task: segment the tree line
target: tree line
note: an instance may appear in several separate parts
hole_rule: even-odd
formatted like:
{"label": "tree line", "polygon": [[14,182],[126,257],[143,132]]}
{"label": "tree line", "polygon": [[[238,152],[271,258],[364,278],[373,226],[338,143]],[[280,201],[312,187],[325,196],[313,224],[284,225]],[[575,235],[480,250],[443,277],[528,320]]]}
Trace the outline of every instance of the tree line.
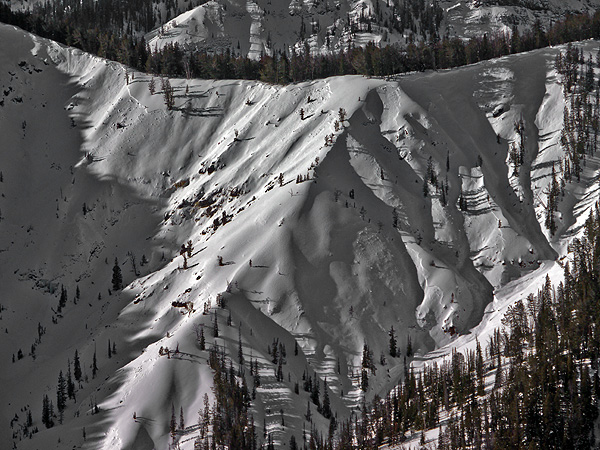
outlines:
{"label": "tree line", "polygon": [[[538,20],[528,29],[520,32],[515,25],[510,33],[485,34],[466,40],[446,35],[441,39],[435,31],[439,23],[438,12],[424,13],[424,17],[437,17],[430,26],[431,32],[422,33],[426,38],[416,40],[413,33],[405,45],[395,44],[382,46],[370,43],[363,47],[351,43],[338,51],[317,55],[311,54],[307,42],[302,50],[280,50],[256,60],[243,56],[232,47],[216,53],[203,50],[186,50],[176,43],[152,49],[137,30],[151,27],[157,19],[149,19],[144,26],[139,20],[133,20],[133,12],[123,11],[115,18],[107,12],[105,20],[96,20],[95,11],[105,2],[74,2],[79,6],[66,13],[64,8],[47,5],[45,9],[23,12],[13,12],[7,4],[0,4],[0,21],[18,26],[39,35],[127,65],[137,70],[164,76],[212,79],[250,79],[282,84],[332,76],[358,74],[369,76],[387,76],[399,73],[456,67],[493,58],[563,43],[592,38],[600,38],[600,13],[568,15],[545,29]],[[145,9],[141,5],[138,14]]]}

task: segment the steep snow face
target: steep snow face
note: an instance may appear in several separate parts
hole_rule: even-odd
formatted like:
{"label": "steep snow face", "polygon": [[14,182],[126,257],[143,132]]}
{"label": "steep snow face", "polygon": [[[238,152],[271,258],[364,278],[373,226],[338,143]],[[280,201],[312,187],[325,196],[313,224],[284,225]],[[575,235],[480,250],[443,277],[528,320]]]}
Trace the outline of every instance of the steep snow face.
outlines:
{"label": "steep snow face", "polygon": [[[564,101],[551,64],[558,49],[548,49],[445,72],[416,74],[389,81],[359,77],[341,77],[282,87],[243,81],[170,80],[176,105],[167,111],[158,78],[154,96],[149,91],[151,76],[133,72],[127,85],[124,67],[2,25],[0,37],[13,45],[0,47],[0,130],[3,136],[0,158],[0,253],[3,338],[0,342],[3,387],[2,423],[8,424],[17,412],[21,425],[29,404],[39,433],[17,443],[20,449],[56,442],[57,448],[83,444],[82,427],[92,448],[165,448],[169,442],[170,409],[183,410],[187,428],[175,436],[182,448],[193,448],[198,410],[203,408],[204,394],[211,398],[212,375],[198,335],[227,352],[237,369],[240,342],[245,365],[256,359],[262,380],[251,409],[260,432],[264,424],[277,445],[287,444],[292,433],[300,438],[309,393],[293,391],[305,373],[328,383],[332,407],[343,418],[366,397],[388,392],[400,379],[409,338],[419,360],[486,333],[499,315],[491,309],[508,304],[554,268],[591,206],[597,166],[590,160],[581,184],[567,185],[558,234],[550,237],[541,224],[552,162],[561,156],[559,141]],[[63,424],[47,430],[41,423],[42,395],[54,398],[59,370],[65,375],[77,349],[84,371],[75,402],[68,401]],[[508,162],[508,146],[519,139],[514,124],[524,119],[526,155],[518,176]],[[365,395],[360,389],[361,357],[364,343],[372,350],[377,369]],[[267,348],[276,340],[288,350],[281,380]],[[389,329],[394,326],[401,356],[388,356]],[[126,288],[114,290],[111,281],[115,257]],[[68,290],[67,305],[57,310],[61,284]],[[316,425],[326,431],[329,422],[313,410]],[[10,442],[16,429],[2,428],[2,441]],[[178,250],[190,241],[193,247],[184,259]],[[115,344],[117,353],[108,358],[108,341]],[[92,360],[95,353],[99,372],[93,377]],[[9,363],[20,348],[25,357]],[[583,49],[595,52],[596,43],[588,42]],[[456,338],[474,328],[477,334]]]}

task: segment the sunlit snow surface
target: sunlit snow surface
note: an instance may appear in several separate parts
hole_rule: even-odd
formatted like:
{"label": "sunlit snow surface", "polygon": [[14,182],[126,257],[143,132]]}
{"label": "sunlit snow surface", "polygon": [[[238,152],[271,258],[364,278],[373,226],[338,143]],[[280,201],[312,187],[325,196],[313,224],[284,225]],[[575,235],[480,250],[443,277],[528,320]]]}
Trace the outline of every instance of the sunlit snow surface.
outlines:
{"label": "sunlit snow surface", "polygon": [[[149,75],[129,72],[129,85],[122,66],[32,36],[8,26],[0,26],[0,172],[0,272],[2,397],[0,442],[11,442],[13,429],[8,426],[16,412],[24,423],[23,406],[30,405],[39,434],[17,443],[18,448],[167,448],[172,405],[183,409],[188,430],[177,437],[183,449],[192,449],[204,393],[211,395],[212,374],[197,343],[197,332],[203,324],[208,347],[215,341],[236,361],[240,332],[246,361],[258,359],[262,381],[251,410],[261,436],[263,419],[277,444],[300,437],[309,394],[292,391],[305,370],[328,381],[334,410],[344,419],[360,402],[359,373],[363,343],[367,342],[378,364],[380,352],[387,353],[389,327],[394,326],[403,354],[410,334],[418,365],[486,339],[508,305],[538,289],[547,274],[559,279],[568,241],[577,235],[597,197],[598,160],[589,158],[580,184],[567,184],[557,235],[551,238],[544,227],[544,205],[553,162],[563,156],[559,143],[564,101],[552,64],[558,48],[545,49],[449,71],[412,74],[386,80],[353,76],[282,86],[246,81],[170,80],[175,90],[175,110],[166,111],[159,77],[154,95],[149,94]],[[48,430],[41,424],[42,395],[55,399],[56,380],[78,349],[88,379],[78,390],[76,402],[69,400],[63,424]],[[403,357],[389,358],[371,379],[367,397],[388,392],[402,377]],[[526,127],[526,162],[516,178],[506,153],[516,137],[513,123],[522,117]],[[283,382],[278,382],[266,348],[276,337],[288,349]],[[449,183],[446,208],[432,185],[424,198],[423,181],[430,157],[439,182]],[[123,273],[126,289],[109,294],[115,256]],[[213,339],[213,313],[218,294],[225,299],[228,309],[217,309],[220,336]],[[60,284],[68,288],[69,302],[55,325]],[[186,270],[178,249],[190,239],[194,248]],[[32,359],[29,353],[40,323],[46,329]],[[96,348],[100,373],[92,380],[91,359]],[[160,346],[180,351],[171,359],[159,355]],[[585,53],[597,54],[597,42],[582,43]],[[171,304],[193,302],[191,315]],[[457,208],[461,189],[468,205],[467,212]],[[117,354],[107,359],[108,340],[116,343]],[[326,430],[329,422],[315,413],[316,425]],[[12,357],[20,348],[26,356],[12,364]],[[77,284],[82,298],[72,304]],[[91,416],[94,401],[102,411]],[[203,315],[204,303],[210,303],[210,314]],[[295,183],[298,175],[311,180]],[[225,324],[231,310],[232,326]]]}

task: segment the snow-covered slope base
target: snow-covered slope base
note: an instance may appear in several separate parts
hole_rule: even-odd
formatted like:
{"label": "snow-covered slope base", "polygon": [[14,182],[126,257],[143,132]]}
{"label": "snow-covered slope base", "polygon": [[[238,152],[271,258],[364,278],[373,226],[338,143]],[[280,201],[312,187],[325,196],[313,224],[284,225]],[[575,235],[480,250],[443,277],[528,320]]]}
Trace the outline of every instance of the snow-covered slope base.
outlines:
{"label": "snow-covered slope base", "polygon": [[[150,76],[136,72],[128,85],[123,67],[2,25],[0,56],[0,133],[0,216],[1,320],[2,442],[16,441],[18,448],[168,448],[171,410],[183,411],[186,427],[175,436],[182,448],[192,448],[205,392],[211,397],[212,374],[198,337],[226,352],[238,371],[240,342],[250,390],[249,361],[256,361],[261,380],[251,407],[260,439],[265,428],[276,444],[287,444],[292,433],[300,440],[310,394],[293,390],[306,374],[327,382],[332,408],[343,419],[361,402],[360,370],[364,343],[372,350],[378,371],[369,377],[368,398],[388,392],[401,378],[408,340],[419,358],[440,347],[457,343],[457,335],[488,322],[493,302],[512,300],[551,270],[593,205],[597,162],[589,159],[581,183],[567,185],[557,233],[552,239],[540,224],[553,161],[563,156],[559,144],[564,102],[552,65],[556,48],[515,56],[447,72],[419,74],[388,81],[358,77],[335,78],[282,87],[243,81],[172,80],[175,106],[167,111],[158,79],[155,95],[149,93]],[[84,372],[63,412],[63,423],[48,429],[40,423],[44,393],[55,403],[58,376],[72,370],[76,350]],[[514,124],[522,118],[525,125],[525,160],[517,178],[507,163],[509,145],[518,139]],[[281,377],[269,351],[274,341],[287,350]],[[126,288],[114,291],[111,280],[116,257]],[[401,356],[388,356],[388,333],[393,325]],[[39,432],[30,437],[22,435],[29,410]],[[325,432],[329,423],[313,407],[313,422]],[[67,304],[58,311],[61,284],[67,291]],[[179,249],[190,241],[193,248],[184,259]],[[595,42],[583,46],[596,54]]]}

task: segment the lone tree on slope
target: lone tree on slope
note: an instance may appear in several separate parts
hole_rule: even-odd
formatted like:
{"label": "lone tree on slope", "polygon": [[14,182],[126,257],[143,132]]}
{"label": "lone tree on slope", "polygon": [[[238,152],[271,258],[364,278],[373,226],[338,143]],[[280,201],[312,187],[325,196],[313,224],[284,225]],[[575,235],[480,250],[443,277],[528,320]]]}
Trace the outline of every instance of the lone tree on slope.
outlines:
{"label": "lone tree on slope", "polygon": [[118,259],[116,258],[115,258],[115,263],[113,267],[113,271],[112,282],[113,290],[116,291],[122,289],[122,282],[123,282],[121,270],[118,263]]}
{"label": "lone tree on slope", "polygon": [[172,110],[174,107],[174,90],[171,85],[169,80],[168,79],[164,79],[163,86],[163,92],[165,104],[168,110]]}
{"label": "lone tree on slope", "polygon": [[394,329],[392,325],[389,334],[390,338],[389,343],[389,353],[391,357],[396,357],[397,355],[397,342]]}

